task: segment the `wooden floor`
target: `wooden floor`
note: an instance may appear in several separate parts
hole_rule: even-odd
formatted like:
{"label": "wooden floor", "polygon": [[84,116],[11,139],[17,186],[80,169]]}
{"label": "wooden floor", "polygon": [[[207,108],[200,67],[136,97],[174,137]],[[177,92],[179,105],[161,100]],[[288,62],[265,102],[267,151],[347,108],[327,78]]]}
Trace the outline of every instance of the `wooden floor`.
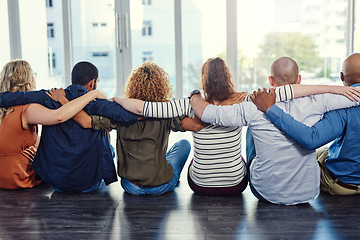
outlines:
{"label": "wooden floor", "polygon": [[173,192],[159,196],[134,196],[124,193],[119,183],[114,183],[107,187],[103,187],[97,192],[86,194],[63,194],[57,193],[45,183],[33,189],[23,190],[0,190],[0,239],[30,240],[35,239],[166,239],[196,240],[211,239],[311,239],[360,239],[360,196],[333,196],[326,194],[322,194],[314,201],[309,204],[293,206],[280,206],[267,203],[258,202],[247,187],[242,196],[234,197],[213,197],[199,196],[192,193],[187,184],[185,170],[182,175],[179,186]]}

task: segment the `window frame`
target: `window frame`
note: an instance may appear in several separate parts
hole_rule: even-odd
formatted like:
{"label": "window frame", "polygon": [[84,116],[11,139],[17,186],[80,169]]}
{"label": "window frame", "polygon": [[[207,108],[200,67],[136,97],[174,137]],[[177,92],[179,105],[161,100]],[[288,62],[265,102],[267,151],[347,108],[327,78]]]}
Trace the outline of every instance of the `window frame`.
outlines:
{"label": "window frame", "polygon": [[[117,81],[118,83],[117,94],[121,94],[127,78],[131,71],[131,39],[129,18],[130,6],[129,0],[115,0],[115,6],[116,38],[116,49]],[[234,79],[237,79],[237,54],[237,44],[236,42],[237,30],[232,23],[236,23],[237,15],[236,9],[237,0],[228,0],[226,9],[227,13],[227,39],[226,50],[227,62],[233,75]],[[12,59],[22,58],[20,27],[19,0],[8,0],[9,35],[10,45],[10,55]],[[175,33],[175,55],[177,98],[182,98],[182,84],[183,80],[182,71],[183,67],[182,54],[181,12],[181,0],[174,0],[174,11],[175,21],[174,25]],[[70,85],[70,75],[73,64],[71,30],[71,17],[69,0],[62,0],[62,9],[64,41],[64,53],[65,75],[66,83]],[[346,40],[346,47],[347,55],[351,54],[354,49],[354,34],[355,4],[355,0],[348,0]],[[151,28],[151,34],[154,34],[152,27]]]}

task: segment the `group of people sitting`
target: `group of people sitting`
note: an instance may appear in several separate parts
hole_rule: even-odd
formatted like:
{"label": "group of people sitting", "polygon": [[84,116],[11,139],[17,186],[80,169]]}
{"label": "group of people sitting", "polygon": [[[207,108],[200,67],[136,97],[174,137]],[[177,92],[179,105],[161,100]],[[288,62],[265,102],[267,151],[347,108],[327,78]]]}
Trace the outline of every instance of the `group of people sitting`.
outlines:
{"label": "group of people sitting", "polygon": [[[191,144],[185,139],[178,141],[167,151],[170,131],[192,131],[194,153],[188,169],[187,182],[194,193],[202,195],[240,195],[248,185],[256,198],[276,204],[292,205],[312,201],[319,195],[320,188],[332,194],[355,194],[360,192],[360,153],[356,149],[358,119],[356,115],[360,91],[356,88],[360,83],[360,54],[354,53],[344,60],[341,76],[345,86],[301,85],[301,77],[297,63],[289,57],[281,57],[273,62],[270,69],[269,82],[272,88],[255,91],[251,94],[236,91],[229,69],[224,60],[218,57],[207,60],[201,68],[201,84],[205,99],[201,97],[200,91],[193,91],[187,99],[172,100],[173,90],[167,73],[155,63],[147,62],[132,72],[125,88],[124,97],[114,97],[107,101],[105,95],[96,89],[99,79],[98,68],[89,62],[78,62],[72,70],[72,84],[65,89],[56,89],[35,91],[35,77],[29,63],[23,60],[13,60],[5,65],[0,75],[0,189],[32,188],[45,181],[57,191],[63,193],[83,193],[95,191],[101,187],[117,181],[117,174],[120,178],[123,190],[134,195],[159,195],[175,189],[191,149]],[[116,150],[118,159],[116,172],[108,131],[117,130]],[[246,162],[241,154],[241,138],[242,126],[248,126],[246,141]],[[316,155],[315,149],[330,142],[334,141],[330,147]],[[39,140],[37,123],[42,125],[41,137]]]}

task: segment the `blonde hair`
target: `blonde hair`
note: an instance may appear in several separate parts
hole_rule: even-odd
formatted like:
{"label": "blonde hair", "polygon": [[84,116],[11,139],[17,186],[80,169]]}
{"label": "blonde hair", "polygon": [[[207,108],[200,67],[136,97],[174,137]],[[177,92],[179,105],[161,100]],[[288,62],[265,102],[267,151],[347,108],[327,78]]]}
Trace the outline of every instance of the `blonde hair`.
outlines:
{"label": "blonde hair", "polygon": [[[7,92],[26,91],[30,91],[34,90],[31,84],[34,79],[33,76],[33,71],[30,65],[27,61],[16,59],[6,63],[2,70],[0,74],[0,92]],[[9,108],[0,108],[0,122],[3,117],[7,114],[13,111],[13,107]]]}
{"label": "blonde hair", "polygon": [[160,67],[156,64],[151,62],[145,62],[142,66],[134,70],[131,75],[126,85],[124,95],[128,98],[132,98],[139,99],[144,101],[157,102],[162,102],[171,100],[173,92],[169,77],[167,73]]}

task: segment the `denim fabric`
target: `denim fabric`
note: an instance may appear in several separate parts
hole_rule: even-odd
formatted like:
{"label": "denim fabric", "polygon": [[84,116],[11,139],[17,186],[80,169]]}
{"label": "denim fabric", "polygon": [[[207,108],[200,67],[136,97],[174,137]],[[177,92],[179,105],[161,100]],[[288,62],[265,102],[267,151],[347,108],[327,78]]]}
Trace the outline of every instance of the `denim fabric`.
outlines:
{"label": "denim fabric", "polygon": [[[275,106],[266,114],[268,118],[291,138],[305,147],[309,149],[315,149],[331,141],[333,141],[329,148],[329,158],[325,162],[327,168],[340,182],[356,185],[360,185],[360,170],[359,166],[360,162],[360,150],[357,146],[359,141],[360,113],[360,107],[346,109],[342,109],[326,113],[322,119],[312,127],[310,127],[294,119],[294,118]],[[352,85],[352,87],[360,87],[360,83]]]}
{"label": "denim fabric", "polygon": [[247,162],[248,162],[253,159],[256,155],[256,153],[254,141],[251,129],[248,126],[246,134],[246,158]]}
{"label": "denim fabric", "polygon": [[170,182],[156,187],[147,187],[139,186],[124,178],[121,179],[121,185],[125,191],[133,195],[159,195],[171,191],[176,187],[180,177],[180,175],[185,164],[191,149],[191,145],[190,145],[189,141],[183,139],[175,143],[166,154],[166,158],[173,168],[174,170],[174,176]]}
{"label": "denim fabric", "polygon": [[54,190],[60,193],[88,193],[99,190],[104,184],[104,181],[102,181],[95,184],[95,185],[88,189],[78,192],[68,192],[70,191],[60,189],[53,186],[52,186]]}
{"label": "denim fabric", "polygon": [[[107,132],[102,130],[96,131],[89,129],[84,129],[73,120],[70,119],[64,123],[42,127],[41,140],[32,167],[37,174],[47,183],[67,192],[81,192],[91,188],[103,179],[107,185],[118,180],[117,179],[116,171],[111,151]],[[38,103],[50,109],[58,109],[61,105],[48,97],[45,90],[40,91],[20,92],[10,92],[0,93],[0,107],[4,107],[32,103]],[[96,101],[92,101],[83,109],[90,115],[95,114],[107,117],[125,124],[130,124],[137,121],[138,116],[127,111],[116,103],[103,99],[97,99]],[[71,85],[65,89],[66,96],[70,101],[81,96],[89,91],[84,87],[79,85]]]}
{"label": "denim fabric", "polygon": [[[251,183],[261,195],[270,202],[277,204],[293,205],[313,201],[320,194],[320,169],[315,159],[315,151],[308,150],[303,148],[291,140],[274,125],[267,117],[269,111],[265,114],[257,109],[257,107],[251,102],[241,102],[241,103],[228,106],[207,105],[203,112],[201,120],[214,125],[229,126],[247,126],[251,128],[256,149],[256,161],[252,163],[250,171],[250,179]],[[278,106],[285,112],[290,114],[297,120],[309,126],[313,125],[320,120],[325,112],[341,108],[355,106],[359,105],[359,102],[353,102],[343,96],[328,94],[319,94],[278,103],[273,106]]]}

